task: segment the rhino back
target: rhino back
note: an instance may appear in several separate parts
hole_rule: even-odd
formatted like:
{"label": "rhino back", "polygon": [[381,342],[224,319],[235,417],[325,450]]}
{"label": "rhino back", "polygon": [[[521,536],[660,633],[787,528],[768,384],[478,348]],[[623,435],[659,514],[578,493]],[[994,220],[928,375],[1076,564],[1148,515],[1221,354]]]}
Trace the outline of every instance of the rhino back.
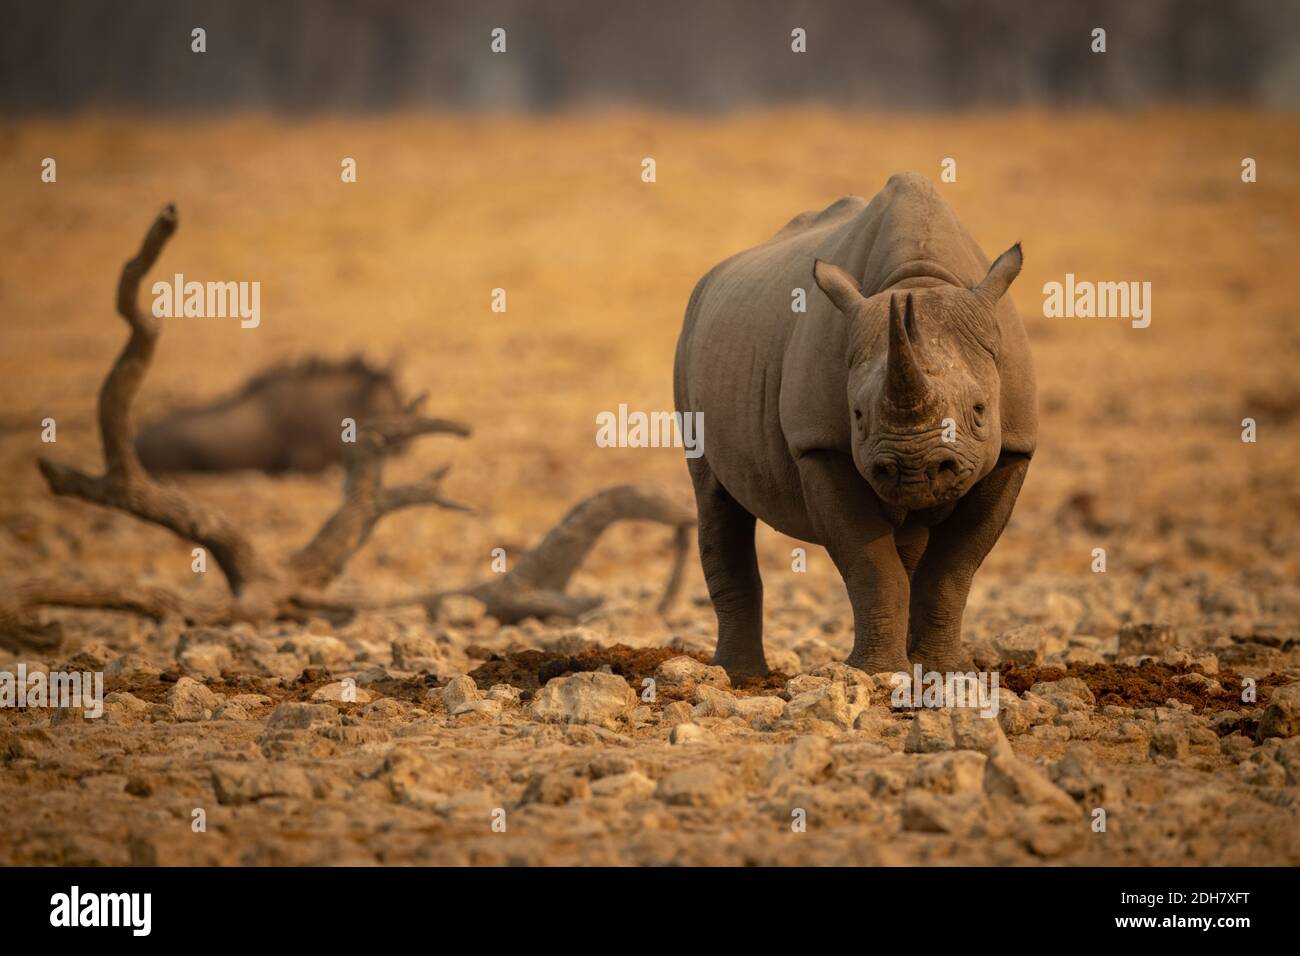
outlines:
{"label": "rhino back", "polygon": [[[727,259],[698,282],[687,309],[675,363],[675,394],[678,410],[704,414],[704,457],[721,484],[742,506],[781,532],[812,541],[796,467],[782,424],[783,368],[796,329],[819,328],[815,351],[824,358],[825,375],[810,382],[824,394],[823,406],[836,394],[841,408],[846,408],[842,344],[847,341],[847,322],[814,287],[811,272],[814,259],[841,257],[855,240],[854,221],[868,205],[858,197],[846,197],[820,213],[801,213],[768,242]],[[808,312],[792,312],[792,289],[804,288]],[[847,420],[840,422],[847,442]]]}

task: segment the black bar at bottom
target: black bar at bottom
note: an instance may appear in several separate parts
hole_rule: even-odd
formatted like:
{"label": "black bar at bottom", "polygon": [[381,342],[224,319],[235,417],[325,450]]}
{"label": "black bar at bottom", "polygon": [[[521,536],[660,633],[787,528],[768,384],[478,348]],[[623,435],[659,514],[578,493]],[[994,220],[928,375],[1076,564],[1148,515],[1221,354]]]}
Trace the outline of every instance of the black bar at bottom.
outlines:
{"label": "black bar at bottom", "polygon": [[1230,943],[1257,930],[1276,933],[1293,924],[1293,871],[1272,869],[727,869],[580,870],[347,868],[331,869],[37,869],[0,869],[8,945],[30,936],[81,934],[107,940],[249,938],[265,943],[374,943],[377,932],[432,933],[431,946],[443,933],[488,932],[486,939],[525,938],[573,932],[595,946],[603,929],[618,948],[645,932],[647,943],[681,936],[689,928],[772,944],[785,936],[795,941],[834,926],[872,938],[902,930],[918,946],[928,934],[951,943],[983,930],[995,938],[1034,939],[1037,932],[1066,933],[1052,938],[1184,939],[1194,934]]}

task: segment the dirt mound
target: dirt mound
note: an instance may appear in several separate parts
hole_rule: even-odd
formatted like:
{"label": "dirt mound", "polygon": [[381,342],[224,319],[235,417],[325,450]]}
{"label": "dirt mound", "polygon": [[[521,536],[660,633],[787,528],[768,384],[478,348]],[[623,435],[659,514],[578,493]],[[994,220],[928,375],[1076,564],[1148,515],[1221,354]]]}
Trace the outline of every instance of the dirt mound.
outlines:
{"label": "dirt mound", "polygon": [[[1028,691],[1035,683],[1057,681],[1069,676],[1081,679],[1096,697],[1098,706],[1115,705],[1131,707],[1163,707],[1172,699],[1191,706],[1194,711],[1252,709],[1267,702],[1267,688],[1287,683],[1289,678],[1273,673],[1256,680],[1258,701],[1246,703],[1241,700],[1242,677],[1231,670],[1222,670],[1212,675],[1204,675],[1199,667],[1146,661],[1136,667],[1116,664],[1071,665],[1067,667],[1013,666],[1000,670],[1002,684],[1018,693]],[[1197,680],[1192,675],[1206,677],[1206,681]]]}

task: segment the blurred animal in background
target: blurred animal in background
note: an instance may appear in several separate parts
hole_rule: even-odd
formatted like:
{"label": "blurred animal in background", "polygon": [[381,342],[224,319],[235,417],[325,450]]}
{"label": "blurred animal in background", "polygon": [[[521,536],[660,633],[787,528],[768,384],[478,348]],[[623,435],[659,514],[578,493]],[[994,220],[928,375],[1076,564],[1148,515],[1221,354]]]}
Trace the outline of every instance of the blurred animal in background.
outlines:
{"label": "blurred animal in background", "polygon": [[180,409],[141,429],[135,444],[144,468],[155,474],[172,472],[258,470],[269,473],[314,472],[343,461],[345,448],[342,438],[344,418],[357,422],[399,416],[407,405],[395,381],[392,368],[374,369],[358,356],[344,361],[316,358],[266,369],[248,380],[236,393],[201,406]]}

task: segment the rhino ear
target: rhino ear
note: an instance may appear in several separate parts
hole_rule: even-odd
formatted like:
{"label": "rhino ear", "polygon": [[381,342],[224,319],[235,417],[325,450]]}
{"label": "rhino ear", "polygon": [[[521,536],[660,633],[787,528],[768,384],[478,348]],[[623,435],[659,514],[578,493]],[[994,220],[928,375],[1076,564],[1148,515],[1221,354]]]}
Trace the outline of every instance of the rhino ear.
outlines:
{"label": "rhino ear", "polygon": [[1024,261],[1019,241],[994,261],[985,277],[973,291],[991,307],[1004,295],[1012,282],[1018,275]]}
{"label": "rhino ear", "polygon": [[858,283],[848,272],[837,266],[818,259],[814,261],[813,276],[818,286],[841,312],[850,316],[855,314],[860,303],[865,300]]}

